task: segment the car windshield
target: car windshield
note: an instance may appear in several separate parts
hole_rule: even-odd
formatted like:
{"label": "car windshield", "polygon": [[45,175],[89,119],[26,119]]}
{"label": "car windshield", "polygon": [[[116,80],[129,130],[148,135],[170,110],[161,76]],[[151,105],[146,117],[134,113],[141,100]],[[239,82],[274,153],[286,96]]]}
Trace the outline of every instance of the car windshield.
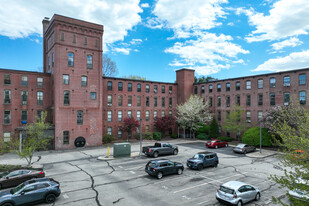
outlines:
{"label": "car windshield", "polygon": [[213,140],[212,142],[211,140],[212,143],[217,142]]}
{"label": "car windshield", "polygon": [[222,191],[229,194],[234,194],[234,190],[229,188],[227,188],[223,186],[221,186],[220,189],[220,191]]}
{"label": "car windshield", "polygon": [[194,155],[193,159],[197,159],[201,160],[205,157],[204,156],[200,154],[195,154],[197,155]]}
{"label": "car windshield", "polygon": [[10,190],[11,194],[15,194],[16,193],[25,187],[24,183],[21,184]]}
{"label": "car windshield", "polygon": [[235,147],[242,148],[246,145],[242,144],[239,144]]}

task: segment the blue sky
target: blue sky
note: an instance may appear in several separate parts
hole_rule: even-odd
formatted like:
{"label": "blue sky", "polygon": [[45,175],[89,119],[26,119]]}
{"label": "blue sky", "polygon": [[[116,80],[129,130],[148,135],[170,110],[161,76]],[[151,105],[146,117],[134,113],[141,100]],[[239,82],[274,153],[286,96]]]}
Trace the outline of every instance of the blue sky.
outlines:
{"label": "blue sky", "polygon": [[104,25],[104,53],[109,55],[116,63],[119,71],[118,77],[133,75],[143,76],[148,80],[174,82],[176,77],[175,70],[183,68],[195,69],[196,76],[207,75],[221,79],[297,69],[309,67],[309,34],[309,5],[307,0],[233,0],[158,0],[154,1],[138,0],[52,0],[48,1],[42,0],[1,0],[3,6],[0,9],[0,68],[33,71],[42,71],[42,27],[41,22],[44,17],[51,17],[55,13]]}

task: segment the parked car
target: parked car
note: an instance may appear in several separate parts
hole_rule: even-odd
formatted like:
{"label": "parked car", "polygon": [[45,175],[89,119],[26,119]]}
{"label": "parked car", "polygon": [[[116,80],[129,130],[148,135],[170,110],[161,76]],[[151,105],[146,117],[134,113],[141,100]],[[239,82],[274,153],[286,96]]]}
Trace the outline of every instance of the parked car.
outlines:
{"label": "parked car", "polygon": [[234,147],[233,151],[236,153],[241,153],[245,154],[249,152],[253,152],[256,151],[256,147],[247,145],[248,144],[239,144],[235,147]]}
{"label": "parked car", "polygon": [[222,141],[217,139],[216,139],[206,142],[206,147],[211,148],[216,148],[216,149],[220,147],[228,147],[228,143],[226,141]]}
{"label": "parked car", "polygon": [[32,179],[25,182],[10,190],[0,192],[0,205],[3,206],[17,206],[22,205],[39,202],[54,203],[56,199],[60,194],[61,193],[60,186],[59,182],[56,181],[50,178],[35,178],[37,179]]}
{"label": "parked car", "polygon": [[305,161],[309,161],[309,155],[307,152],[307,156],[304,151],[300,150],[295,150],[292,155],[294,156],[292,157],[296,160],[303,161],[307,162]]}
{"label": "parked car", "polygon": [[160,155],[165,155],[172,154],[177,155],[178,153],[178,147],[176,146],[172,146],[171,144],[165,143],[155,143],[154,146],[147,146],[143,147],[143,153],[144,153],[148,156],[152,156],[156,158],[157,157]]}
{"label": "parked car", "polygon": [[159,180],[160,179],[164,176],[162,175],[176,174],[180,175],[183,173],[184,167],[182,163],[175,162],[168,160],[163,159],[159,160],[152,160],[147,163],[145,167],[145,172],[152,176],[156,176]]}
{"label": "parked car", "polygon": [[[288,192],[292,201],[296,199],[301,201],[308,202],[309,204],[309,195],[305,193],[307,192],[306,191],[296,188],[293,190],[289,190],[289,192]],[[308,185],[309,181],[308,183],[309,180],[306,181],[301,179],[297,179],[295,183],[295,186],[302,188],[307,188],[308,191],[309,187],[309,183]]]}
{"label": "parked car", "polygon": [[191,158],[187,160],[187,165],[189,168],[201,170],[206,167],[210,166],[217,167],[217,166],[219,162],[217,154],[213,152],[200,152],[196,154]]}
{"label": "parked car", "polygon": [[0,178],[0,189],[4,188],[13,187],[18,185],[30,179],[35,178],[40,178],[45,177],[45,175],[44,171],[34,170],[22,169],[20,170],[16,170],[9,173]]}
{"label": "parked car", "polygon": [[236,181],[229,181],[229,182],[222,184],[218,190],[217,191],[216,195],[216,199],[220,202],[227,204],[237,205],[238,206],[242,206],[243,204],[253,200],[259,200],[261,195],[259,190],[258,188],[248,184],[242,182]]}

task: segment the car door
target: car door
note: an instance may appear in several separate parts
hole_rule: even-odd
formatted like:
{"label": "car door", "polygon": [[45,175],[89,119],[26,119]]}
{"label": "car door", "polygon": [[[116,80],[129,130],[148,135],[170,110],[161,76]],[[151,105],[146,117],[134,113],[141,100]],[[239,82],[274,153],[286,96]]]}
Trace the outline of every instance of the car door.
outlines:
{"label": "car door", "polygon": [[248,201],[248,196],[247,192],[246,185],[242,186],[238,189],[238,190],[240,194],[237,196],[240,197],[242,199],[243,203],[249,202]]}
{"label": "car door", "polygon": [[211,162],[210,155],[205,155],[203,163],[204,167],[206,167],[210,165],[210,160]]}
{"label": "car door", "polygon": [[19,171],[14,171],[10,173],[6,176],[5,187],[12,187],[17,185],[21,183],[20,176],[21,178],[22,172],[21,170],[17,170]]}
{"label": "car door", "polygon": [[160,168],[159,171],[160,169],[163,173],[165,175],[169,174],[170,170],[169,172],[168,163],[167,162],[163,162],[160,164]]}
{"label": "car door", "polygon": [[167,154],[173,154],[173,150],[172,145],[168,144],[166,144],[167,148]]}
{"label": "car door", "polygon": [[161,154],[167,154],[168,148],[166,145],[167,144],[162,144],[162,147],[160,151]]}
{"label": "car door", "polygon": [[254,199],[255,199],[256,193],[257,193],[254,187],[250,186],[251,185],[246,185],[247,194],[248,198],[248,201],[250,201]]}
{"label": "car door", "polygon": [[36,192],[37,186],[35,185],[29,185],[25,187],[20,191],[18,192],[14,198],[16,205],[21,205],[26,204],[40,200],[40,198],[38,194]]}
{"label": "car door", "polygon": [[169,174],[173,174],[176,173],[177,169],[174,162],[170,161],[168,161],[168,166]]}

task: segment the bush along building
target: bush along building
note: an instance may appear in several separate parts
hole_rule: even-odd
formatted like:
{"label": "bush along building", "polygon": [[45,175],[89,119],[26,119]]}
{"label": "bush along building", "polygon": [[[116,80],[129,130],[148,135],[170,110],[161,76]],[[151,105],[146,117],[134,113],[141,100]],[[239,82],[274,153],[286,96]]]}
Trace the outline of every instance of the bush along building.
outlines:
{"label": "bush along building", "polygon": [[[141,132],[155,132],[154,124],[156,118],[169,115],[175,116],[177,104],[184,103],[192,94],[201,95],[208,102],[220,126],[224,123],[226,115],[234,105],[239,104],[244,110],[244,118],[248,124],[255,126],[263,113],[273,106],[289,104],[290,100],[295,97],[302,104],[306,105],[307,77],[309,69],[303,69],[277,73],[213,81],[205,83],[194,83],[194,70],[182,69],[176,71],[176,83],[170,83],[109,77],[102,77],[102,38],[104,31],[104,26],[55,14],[52,19],[44,18],[43,23],[43,72],[34,72],[0,69],[0,80],[3,81],[0,98],[0,130],[5,141],[9,141],[14,136],[22,136],[24,126],[35,121],[35,116],[41,116],[44,110],[48,112],[47,121],[55,126],[48,131],[54,136],[53,145],[49,148],[58,149],[67,149],[79,146],[94,146],[102,144],[102,135],[111,133],[115,138],[126,139],[128,134],[122,131],[123,121],[125,117],[133,117],[142,122]],[[169,133],[177,133],[177,128],[175,124]]]}

